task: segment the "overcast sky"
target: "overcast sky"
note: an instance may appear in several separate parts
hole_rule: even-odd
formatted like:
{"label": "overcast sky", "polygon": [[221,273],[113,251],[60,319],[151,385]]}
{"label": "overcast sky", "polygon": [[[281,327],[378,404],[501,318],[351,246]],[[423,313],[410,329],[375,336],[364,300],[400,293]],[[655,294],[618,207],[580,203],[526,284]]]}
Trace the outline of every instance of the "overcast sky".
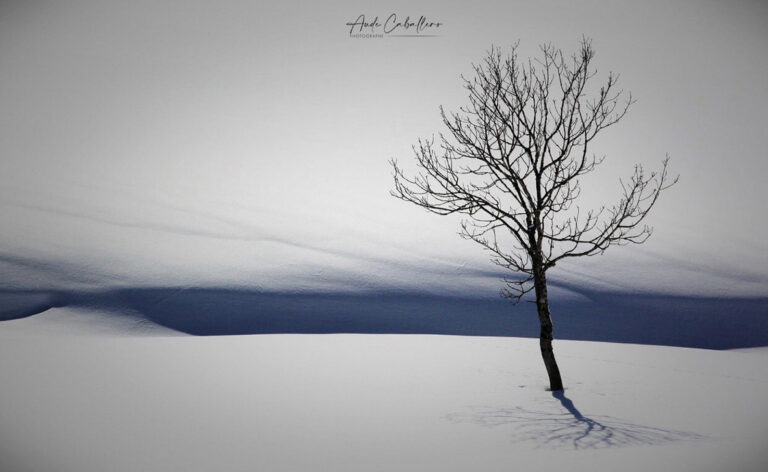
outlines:
{"label": "overcast sky", "polygon": [[[752,283],[751,293],[768,281],[768,231],[765,182],[768,160],[765,142],[768,100],[768,6],[762,2],[489,2],[326,2],[180,1],[120,1],[5,2],[0,8],[0,245],[3,255],[52,255],[101,263],[159,257],[151,249],[175,247],[156,232],[234,231],[235,222],[258,236],[311,246],[339,239],[338,245],[360,245],[359,254],[404,259],[406,255],[382,249],[388,244],[406,251],[425,251],[445,261],[484,261],[483,253],[455,236],[455,222],[424,213],[390,197],[391,173],[387,161],[393,156],[407,164],[415,139],[441,132],[438,105],[454,110],[465,99],[460,79],[491,45],[507,46],[520,39],[521,55],[535,54],[539,43],[550,42],[570,53],[584,34],[593,39],[600,79],[610,70],[621,74],[621,85],[638,100],[625,119],[595,143],[595,153],[607,155],[599,187],[587,197],[609,202],[618,195],[618,176],[629,175],[635,162],[655,168],[668,152],[673,172],[681,174],[680,183],[663,196],[652,218],[657,233],[644,249],[629,249],[626,257],[643,257],[652,273],[666,271],[670,263],[695,271],[720,270]],[[430,37],[351,38],[346,24],[362,15],[383,22],[391,13],[443,23]],[[92,223],[110,226],[112,231],[140,227],[156,231],[149,239],[119,239],[89,227]],[[177,256],[177,266],[202,247],[190,242]],[[216,263],[224,267],[238,256],[231,254]],[[249,263],[260,264],[256,253]]]}

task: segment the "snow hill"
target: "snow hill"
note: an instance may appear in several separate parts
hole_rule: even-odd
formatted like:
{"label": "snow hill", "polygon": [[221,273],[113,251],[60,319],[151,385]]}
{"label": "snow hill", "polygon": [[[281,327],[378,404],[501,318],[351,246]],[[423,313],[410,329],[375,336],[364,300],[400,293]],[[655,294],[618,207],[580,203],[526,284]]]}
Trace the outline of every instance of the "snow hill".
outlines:
{"label": "snow hill", "polygon": [[188,336],[153,330],[150,336],[137,336],[122,325],[96,325],[92,311],[56,307],[44,314],[0,323],[0,470],[9,472],[194,471],[390,471],[543,470],[596,471],[763,471],[768,461],[765,451],[768,415],[763,403],[768,391],[766,352],[739,352],[578,341],[555,342],[566,385],[563,395],[548,392],[536,340],[509,337],[343,334],[330,335]]}

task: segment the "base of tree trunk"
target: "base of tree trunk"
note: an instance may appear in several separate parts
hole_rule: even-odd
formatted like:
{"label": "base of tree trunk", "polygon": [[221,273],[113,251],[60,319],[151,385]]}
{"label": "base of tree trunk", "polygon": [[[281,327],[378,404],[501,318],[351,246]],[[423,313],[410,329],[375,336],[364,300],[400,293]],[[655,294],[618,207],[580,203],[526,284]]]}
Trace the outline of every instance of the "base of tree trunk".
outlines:
{"label": "base of tree trunk", "polygon": [[548,375],[550,384],[550,391],[558,391],[563,390],[563,385],[559,369],[553,351],[551,339],[540,339],[540,343],[542,356]]}

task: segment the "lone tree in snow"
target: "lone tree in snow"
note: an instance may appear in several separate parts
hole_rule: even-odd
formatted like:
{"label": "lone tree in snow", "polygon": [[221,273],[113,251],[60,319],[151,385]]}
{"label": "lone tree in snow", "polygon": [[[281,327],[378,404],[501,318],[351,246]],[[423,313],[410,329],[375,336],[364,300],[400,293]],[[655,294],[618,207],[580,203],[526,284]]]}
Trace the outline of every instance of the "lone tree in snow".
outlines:
{"label": "lone tree in snow", "polygon": [[583,39],[577,53],[570,56],[548,44],[540,47],[541,57],[525,61],[518,58],[516,45],[506,54],[494,46],[474,69],[474,78],[464,80],[469,103],[452,114],[439,109],[447,132],[437,139],[421,140],[413,147],[419,172],[409,176],[393,159],[394,185],[392,195],[441,215],[459,213],[469,216],[461,224],[460,236],[474,241],[493,254],[493,262],[516,274],[506,279],[502,295],[517,301],[533,290],[540,324],[540,347],[552,391],[563,390],[563,385],[552,347],[553,331],[547,292],[547,271],[563,259],[602,254],[609,246],[645,242],[653,230],[642,223],[662,191],[677,182],[667,174],[668,155],[663,161],[660,171],[647,174],[639,164],[629,179],[620,183],[623,193],[615,204],[592,210],[581,209],[577,201],[581,192],[580,177],[593,171],[603,160],[590,152],[590,145],[601,131],[618,122],[627,112],[634,100],[617,88],[617,77],[611,73],[598,89],[587,88],[597,73],[590,67],[595,54],[588,39]]}

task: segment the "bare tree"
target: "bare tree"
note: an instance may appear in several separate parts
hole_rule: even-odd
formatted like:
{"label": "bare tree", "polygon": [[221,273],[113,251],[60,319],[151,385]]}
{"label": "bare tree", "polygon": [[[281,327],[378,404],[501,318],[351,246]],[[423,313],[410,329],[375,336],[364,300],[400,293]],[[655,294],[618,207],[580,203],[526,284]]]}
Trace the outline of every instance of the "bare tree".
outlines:
{"label": "bare tree", "polygon": [[553,330],[547,293],[547,271],[563,259],[601,254],[610,246],[645,242],[653,230],[642,223],[662,191],[677,182],[667,174],[668,155],[663,161],[660,171],[647,174],[639,164],[629,179],[621,182],[622,194],[615,204],[591,210],[582,210],[577,201],[581,192],[580,177],[593,171],[604,160],[590,152],[590,146],[599,133],[624,117],[633,101],[632,96],[617,88],[617,76],[610,73],[598,90],[589,90],[587,86],[597,73],[591,66],[594,55],[590,40],[583,39],[578,52],[570,56],[548,44],[540,46],[541,57],[524,61],[518,57],[516,44],[507,54],[494,46],[474,69],[474,77],[464,80],[470,103],[451,114],[440,108],[442,120],[448,131],[437,139],[421,140],[413,147],[419,172],[409,177],[394,159],[394,186],[392,195],[441,215],[458,213],[468,215],[461,225],[461,236],[476,242],[493,254],[493,262],[516,274],[506,279],[502,295],[517,301],[533,290],[541,327],[540,346],[552,391],[562,390],[563,385],[552,347]]}

